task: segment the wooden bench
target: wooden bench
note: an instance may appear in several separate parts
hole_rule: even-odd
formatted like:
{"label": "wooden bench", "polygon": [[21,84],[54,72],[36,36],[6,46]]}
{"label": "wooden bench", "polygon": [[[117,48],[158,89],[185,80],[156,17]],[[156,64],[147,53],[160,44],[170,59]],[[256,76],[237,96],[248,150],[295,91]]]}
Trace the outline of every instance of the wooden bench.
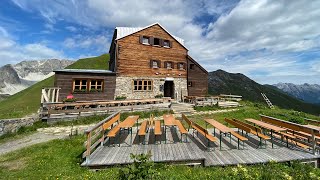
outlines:
{"label": "wooden bench", "polygon": [[[110,140],[111,142],[111,138],[114,138],[114,144],[116,141],[116,136],[119,131],[120,131],[120,127],[116,126],[114,127],[107,133],[107,137],[109,137],[109,141],[111,144]],[[119,141],[119,147],[120,145],[120,139]]]}
{"label": "wooden bench", "polygon": [[182,119],[189,125],[188,130],[189,132],[190,128],[193,128],[193,135],[194,137],[194,132],[196,131],[198,136],[198,132],[199,133],[204,136],[207,140],[207,148],[211,147],[210,146],[210,142],[214,142],[217,141],[217,138],[209,134],[207,130],[199,125],[195,123],[190,120],[183,114],[182,115]]}
{"label": "wooden bench", "polygon": [[263,133],[261,129],[262,128],[257,127],[247,123],[241,121],[236,119],[233,119],[233,121],[235,121],[237,123],[247,127],[250,128],[250,133],[253,134],[257,135],[258,137],[263,139],[265,140],[269,140],[272,138],[264,134]]}
{"label": "wooden bench", "polygon": [[[140,124],[140,128],[138,132],[139,141],[140,143],[140,137],[143,136],[144,138],[147,132],[148,125],[148,121],[143,121],[141,125]],[[143,141],[142,144],[145,144],[145,141]]]}
{"label": "wooden bench", "polygon": [[[114,128],[114,124],[116,123],[119,124],[120,122],[120,113],[118,113],[118,114],[108,121],[103,124],[102,127],[103,131],[102,135],[102,139],[106,138],[105,137],[105,133],[104,132],[110,128],[110,130],[107,134],[107,137],[109,137],[109,144],[111,140],[111,139],[116,137],[116,135],[120,130],[119,126],[118,128]],[[115,143],[115,138],[114,140]]]}
{"label": "wooden bench", "polygon": [[155,142],[156,144],[156,137],[159,136],[160,136],[160,145],[161,143],[161,137],[162,133],[161,128],[161,124],[160,120],[156,120],[155,122],[154,120],[154,128]]}
{"label": "wooden bench", "polygon": [[176,120],[176,124],[178,127],[179,131],[181,135],[181,143],[182,141],[183,134],[184,136],[185,134],[186,142],[188,142],[187,137],[188,132],[183,125],[179,120]]}
{"label": "wooden bench", "polygon": [[119,124],[120,120],[120,113],[118,114],[114,117],[102,125],[103,130],[106,130],[113,127],[114,123],[115,123]]}
{"label": "wooden bench", "polygon": [[266,146],[266,140],[272,139],[271,138],[261,133],[256,131],[249,126],[249,127],[245,125],[247,123],[239,123],[239,121],[235,119],[233,119],[233,120],[225,118],[225,121],[230,124],[236,127],[237,128],[242,130],[242,134],[243,136],[243,131],[247,132],[246,133],[246,137],[247,135],[247,133],[253,134],[259,137],[260,141],[259,143],[259,147],[263,146],[262,145],[262,138],[265,142],[265,148]]}

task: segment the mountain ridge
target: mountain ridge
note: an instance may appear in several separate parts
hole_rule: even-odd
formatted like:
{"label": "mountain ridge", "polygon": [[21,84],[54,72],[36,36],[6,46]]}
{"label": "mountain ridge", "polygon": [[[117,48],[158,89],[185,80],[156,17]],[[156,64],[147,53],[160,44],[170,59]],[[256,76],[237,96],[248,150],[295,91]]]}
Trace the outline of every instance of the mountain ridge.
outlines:
{"label": "mountain ridge", "polygon": [[215,71],[209,72],[208,85],[209,90],[209,94],[215,95],[222,94],[232,94],[239,95],[243,96],[243,99],[254,102],[259,102],[266,103],[260,93],[265,93],[271,102],[275,105],[282,108],[288,109],[292,109],[306,112],[314,114],[320,114],[320,106],[304,102],[292,96],[287,94],[279,89],[278,89],[273,86],[266,85],[262,85],[256,82],[244,75],[240,73],[230,73],[223,70],[219,70]]}
{"label": "mountain ridge", "polygon": [[291,95],[297,98],[309,103],[320,104],[320,85],[316,84],[310,84],[306,83],[302,84],[284,83],[278,83],[272,85],[286,93]]}

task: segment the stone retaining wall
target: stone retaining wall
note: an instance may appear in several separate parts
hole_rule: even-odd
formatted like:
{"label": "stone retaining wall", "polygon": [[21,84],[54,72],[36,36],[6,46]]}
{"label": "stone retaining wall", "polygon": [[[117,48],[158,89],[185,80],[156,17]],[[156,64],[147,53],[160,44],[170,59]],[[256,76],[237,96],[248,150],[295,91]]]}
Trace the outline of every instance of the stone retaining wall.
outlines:
{"label": "stone retaining wall", "polygon": [[0,136],[1,136],[7,133],[12,133],[17,132],[19,128],[26,126],[30,126],[33,125],[34,122],[39,121],[39,119],[38,115],[33,116],[24,118],[6,119],[4,119],[0,120]]}

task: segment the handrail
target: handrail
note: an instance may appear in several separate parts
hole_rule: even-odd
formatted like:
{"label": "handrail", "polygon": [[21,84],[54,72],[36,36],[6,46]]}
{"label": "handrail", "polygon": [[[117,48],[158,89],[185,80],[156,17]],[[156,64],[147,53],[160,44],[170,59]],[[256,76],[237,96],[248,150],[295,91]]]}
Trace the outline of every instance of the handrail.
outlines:
{"label": "handrail", "polygon": [[106,122],[114,117],[119,113],[121,112],[119,111],[118,111],[114,113],[109,116],[103,120],[97,123],[95,126],[91,127],[90,127],[86,130],[85,131],[86,135],[87,134],[91,132],[101,126]]}
{"label": "handrail", "polygon": [[[105,132],[103,128],[103,124],[104,124],[115,117],[120,114],[120,111],[117,111],[106,118],[99,122],[95,125],[93,127],[89,127],[85,132],[87,136],[87,138],[84,144],[86,148],[86,150],[82,155],[83,159],[84,157],[87,163],[88,163],[90,159],[90,156],[99,145],[100,143],[102,146],[105,140]],[[119,117],[120,119],[120,116]]]}

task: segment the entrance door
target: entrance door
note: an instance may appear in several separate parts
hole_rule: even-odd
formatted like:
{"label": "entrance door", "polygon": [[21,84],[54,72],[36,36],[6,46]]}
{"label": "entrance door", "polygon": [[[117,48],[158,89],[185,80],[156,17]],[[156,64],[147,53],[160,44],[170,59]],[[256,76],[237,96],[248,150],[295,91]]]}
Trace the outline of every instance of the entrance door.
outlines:
{"label": "entrance door", "polygon": [[164,86],[164,97],[172,97],[170,98],[174,99],[174,85],[173,81],[165,81]]}

